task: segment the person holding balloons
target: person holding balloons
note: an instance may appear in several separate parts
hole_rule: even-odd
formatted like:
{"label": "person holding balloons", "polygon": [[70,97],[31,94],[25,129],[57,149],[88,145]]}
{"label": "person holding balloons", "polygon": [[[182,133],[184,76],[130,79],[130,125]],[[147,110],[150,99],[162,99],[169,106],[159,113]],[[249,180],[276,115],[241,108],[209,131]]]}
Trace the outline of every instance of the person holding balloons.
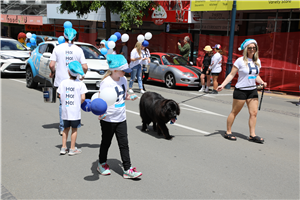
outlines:
{"label": "person holding balloons", "polygon": [[[107,60],[109,67],[109,69],[104,76],[100,84],[100,95],[108,89],[117,93],[117,99],[112,105],[108,105],[107,109],[106,114],[99,116],[101,129],[102,133],[102,137],[99,154],[99,160],[97,170],[101,175],[110,175],[111,172],[107,163],[107,159],[108,151],[112,141],[113,137],[115,133],[117,139],[122,161],[123,167],[124,169],[123,178],[136,178],[142,175],[142,172],[137,172],[135,168],[131,167],[131,162],[129,152],[128,138],[127,131],[126,113],[125,100],[135,100],[138,98],[135,94],[130,95],[126,92],[127,90],[127,79],[124,77],[125,73],[130,73],[132,70],[128,66],[127,61],[123,55],[117,54],[107,54]],[[106,96],[105,94],[102,95]]]}
{"label": "person holding balloons", "polygon": [[143,68],[142,72],[144,76],[143,79],[142,84],[143,82],[143,90],[146,91],[145,87],[144,86],[144,85],[147,80],[149,76],[149,70],[150,64],[149,66],[150,60],[150,52],[148,48],[147,47],[149,46],[149,42],[146,40],[145,39],[142,43],[142,54],[143,58],[142,60]]}
{"label": "person holding balloons", "polygon": [[[81,64],[77,61],[73,61],[68,64],[68,73],[70,78],[62,81],[59,86],[57,91],[60,97],[62,106],[62,118],[64,123],[64,129],[62,135],[62,147],[60,151],[60,155],[64,155],[68,152],[68,155],[72,156],[83,152],[75,146],[77,137],[77,130],[81,125],[81,105],[85,100],[85,95],[88,91],[86,86],[83,82],[78,79],[79,75],[83,75],[84,73]],[[67,145],[67,140],[70,127],[72,127],[71,141],[71,145],[68,151]]]}
{"label": "person holding balloons", "polygon": [[134,49],[131,51],[130,58],[131,62],[130,63],[130,68],[132,69],[131,76],[129,83],[129,88],[128,92],[130,93],[134,93],[133,92],[132,88],[135,77],[137,77],[140,93],[145,93],[144,89],[143,91],[142,81],[142,77],[141,79],[142,74],[141,67],[142,69],[141,63],[142,65],[142,55],[141,48],[142,44],[141,42],[137,42]]}
{"label": "person holding balloons", "polygon": [[[69,79],[68,70],[67,66],[70,62],[75,61],[79,61],[81,64],[84,73],[86,73],[88,68],[86,60],[82,49],[76,45],[74,44],[73,44],[76,38],[76,34],[77,34],[76,30],[72,28],[72,23],[68,21],[67,20],[64,24],[64,38],[66,42],[59,45],[55,47],[52,54],[50,58],[50,62],[49,67],[51,72],[50,73],[49,78],[53,78],[55,74],[54,83],[54,87],[58,87],[63,80],[68,79]],[[59,134],[62,135],[62,131],[64,130],[64,125],[61,115],[62,117],[61,99],[60,101],[59,111],[60,121],[59,130]]]}

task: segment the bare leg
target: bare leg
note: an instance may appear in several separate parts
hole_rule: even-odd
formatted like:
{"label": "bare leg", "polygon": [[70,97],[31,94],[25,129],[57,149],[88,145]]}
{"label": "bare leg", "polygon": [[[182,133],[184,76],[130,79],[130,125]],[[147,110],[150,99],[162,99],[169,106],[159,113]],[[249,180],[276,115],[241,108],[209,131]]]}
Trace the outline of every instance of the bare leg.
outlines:
{"label": "bare leg", "polygon": [[218,80],[217,82],[218,76],[212,76],[213,78],[213,89],[216,90],[218,86]]}
{"label": "bare leg", "polygon": [[250,135],[251,137],[255,137],[256,136],[255,131],[256,122],[257,118],[258,106],[258,98],[253,98],[255,99],[249,99],[246,101],[247,103],[248,108],[250,116],[249,119],[249,125]]}
{"label": "bare leg", "polygon": [[210,78],[211,76],[210,75],[206,75],[207,79],[207,89],[210,85]]}
{"label": "bare leg", "polygon": [[71,146],[70,149],[75,150],[75,146],[77,135],[77,128],[72,128],[71,142]]}
{"label": "bare leg", "polygon": [[202,73],[200,77],[201,79],[201,85],[205,85],[205,75],[203,74]]}
{"label": "bare leg", "polygon": [[244,104],[247,101],[245,100],[241,100],[233,99],[233,101],[232,110],[227,119],[227,132],[225,133],[230,134],[232,134],[231,128],[232,128],[233,123],[235,119],[235,118],[242,108]]}
{"label": "bare leg", "polygon": [[63,130],[62,137],[62,148],[67,148],[66,141],[67,143],[68,133],[70,129],[70,128],[66,128]]}

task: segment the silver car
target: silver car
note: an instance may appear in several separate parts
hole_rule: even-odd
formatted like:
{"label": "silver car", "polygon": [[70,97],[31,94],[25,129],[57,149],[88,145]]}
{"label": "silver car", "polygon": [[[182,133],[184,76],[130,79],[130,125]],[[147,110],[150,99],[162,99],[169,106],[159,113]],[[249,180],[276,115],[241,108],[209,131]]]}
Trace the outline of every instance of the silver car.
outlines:
{"label": "silver car", "polygon": [[[59,43],[56,41],[49,41],[40,43],[34,51],[32,51],[31,56],[26,63],[26,86],[30,88],[35,88],[40,83],[48,85],[52,85],[53,81],[49,77],[50,71],[49,67],[50,59],[52,53],[54,49]],[[102,55],[98,49],[91,44],[79,42],[73,43],[78,46],[83,50],[88,66],[88,70],[83,81],[86,85],[89,93],[95,92],[99,91],[100,81],[103,77],[105,73],[109,68],[106,58]]]}

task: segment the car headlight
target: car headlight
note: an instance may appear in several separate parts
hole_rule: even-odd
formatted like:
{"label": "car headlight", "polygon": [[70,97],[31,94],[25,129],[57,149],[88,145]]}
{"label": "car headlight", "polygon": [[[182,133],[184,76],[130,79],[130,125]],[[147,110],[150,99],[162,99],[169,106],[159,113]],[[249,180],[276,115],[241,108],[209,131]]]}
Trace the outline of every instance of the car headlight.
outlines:
{"label": "car headlight", "polygon": [[14,59],[14,57],[12,56],[5,55],[1,55],[1,59]]}
{"label": "car headlight", "polygon": [[184,72],[183,75],[190,77],[194,77],[194,74],[193,74],[189,72]]}

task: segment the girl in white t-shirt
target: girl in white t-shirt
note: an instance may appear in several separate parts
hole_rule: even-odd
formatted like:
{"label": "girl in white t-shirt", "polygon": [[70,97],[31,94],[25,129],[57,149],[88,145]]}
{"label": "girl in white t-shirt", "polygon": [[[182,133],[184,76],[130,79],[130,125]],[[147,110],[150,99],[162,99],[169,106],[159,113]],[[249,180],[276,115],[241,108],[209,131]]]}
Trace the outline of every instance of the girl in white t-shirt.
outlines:
{"label": "girl in white t-shirt", "polygon": [[129,150],[127,130],[125,100],[135,100],[138,98],[135,94],[129,95],[127,92],[127,79],[124,77],[125,73],[130,73],[132,70],[128,66],[127,61],[123,55],[117,54],[107,54],[107,60],[109,67],[109,69],[102,80],[100,86],[100,94],[105,88],[109,88],[117,93],[117,99],[115,103],[107,108],[106,114],[99,116],[102,133],[102,138],[100,147],[98,167],[97,168],[98,172],[103,175],[110,175],[111,172],[107,163],[107,157],[109,148],[111,144],[112,139],[115,133],[117,139],[123,165],[124,170],[123,177],[126,178],[136,178],[142,175],[142,173],[136,171],[136,168],[132,168],[130,159]]}
{"label": "girl in white t-shirt", "polygon": [[[75,146],[77,135],[77,130],[81,125],[81,105],[85,99],[85,95],[88,91],[84,83],[78,79],[79,75],[83,75],[84,73],[81,65],[78,61],[74,61],[69,63],[68,67],[69,71],[68,71],[70,78],[62,81],[59,86],[57,91],[60,97],[62,106],[62,116],[64,128],[62,135],[62,146],[60,154],[64,155],[69,151],[69,155],[73,155],[81,153],[81,150],[76,148]],[[71,146],[69,150],[68,150],[66,143],[67,142],[68,134],[70,127],[72,127]]]}
{"label": "girl in white t-shirt", "polygon": [[218,77],[220,73],[222,70],[222,53],[221,46],[220,44],[216,44],[213,48],[215,52],[211,59],[211,63],[207,71],[206,72],[207,74],[211,73],[213,80],[213,89],[212,94],[217,94],[218,81]]}
{"label": "girl in white t-shirt", "polygon": [[150,52],[148,48],[147,48],[149,44],[150,43],[146,40],[144,40],[142,44],[141,50],[142,52],[142,72],[143,76],[144,76],[142,81],[143,85],[143,90],[146,91],[144,85],[147,80],[149,76],[149,72],[150,64],[149,66],[150,60]]}
{"label": "girl in white t-shirt", "polygon": [[131,51],[130,58],[131,62],[130,63],[130,68],[132,69],[131,76],[129,83],[129,88],[128,92],[133,93],[132,86],[133,86],[133,82],[135,79],[135,77],[137,77],[138,85],[141,93],[145,93],[144,92],[142,84],[142,61],[141,42],[137,42],[134,49]]}
{"label": "girl in white t-shirt", "polygon": [[259,75],[259,72],[261,67],[261,63],[258,57],[258,47],[257,42],[253,39],[246,39],[242,44],[239,50],[243,50],[243,57],[238,58],[234,64],[230,73],[223,82],[217,89],[218,91],[222,91],[225,86],[233,79],[238,71],[238,78],[233,95],[233,101],[232,110],[227,119],[227,130],[224,136],[227,139],[232,140],[236,140],[236,137],[232,135],[231,128],[235,119],[235,118],[242,108],[245,103],[247,104],[250,116],[249,119],[249,125],[250,133],[249,140],[254,142],[263,143],[264,139],[258,136],[256,136],[255,131],[256,119],[258,108],[258,95],[256,87],[256,82],[263,85],[263,87],[267,87],[267,83],[263,81]]}

